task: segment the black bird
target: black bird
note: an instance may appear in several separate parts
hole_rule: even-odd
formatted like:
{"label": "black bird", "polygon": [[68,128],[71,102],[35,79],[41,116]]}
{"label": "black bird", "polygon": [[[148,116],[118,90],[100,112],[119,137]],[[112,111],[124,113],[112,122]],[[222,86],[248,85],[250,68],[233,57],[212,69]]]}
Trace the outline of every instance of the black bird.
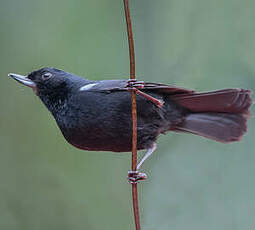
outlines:
{"label": "black bird", "polygon": [[[32,88],[52,114],[56,121],[63,135],[68,142],[74,146],[81,149],[93,151],[102,151],[125,152],[131,151],[132,147],[132,135],[131,102],[129,88],[130,83],[129,80],[111,80],[93,81],[85,79],[64,71],[52,68],[43,68],[29,73],[27,77],[15,74],[8,75],[21,83]],[[247,129],[247,120],[249,117],[249,108],[252,103],[251,94],[251,90],[241,89],[225,89],[216,91],[199,93],[192,90],[185,89],[169,85],[145,82],[141,91],[146,93],[162,102],[164,106],[160,107],[151,101],[142,96],[137,95],[138,121],[138,150],[147,149],[147,153],[138,165],[138,170],[144,161],[156,148],[156,141],[159,134],[171,131],[191,133],[224,143],[239,141]],[[132,86],[136,86],[135,81]]]}

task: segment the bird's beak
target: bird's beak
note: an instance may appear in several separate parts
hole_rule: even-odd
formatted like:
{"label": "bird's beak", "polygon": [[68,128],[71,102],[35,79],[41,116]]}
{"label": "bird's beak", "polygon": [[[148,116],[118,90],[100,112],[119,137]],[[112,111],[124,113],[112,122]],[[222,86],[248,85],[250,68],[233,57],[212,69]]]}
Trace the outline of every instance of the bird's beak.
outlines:
{"label": "bird's beak", "polygon": [[20,75],[12,73],[8,74],[9,77],[11,77],[20,83],[34,89],[36,89],[36,84],[31,80],[25,76]]}

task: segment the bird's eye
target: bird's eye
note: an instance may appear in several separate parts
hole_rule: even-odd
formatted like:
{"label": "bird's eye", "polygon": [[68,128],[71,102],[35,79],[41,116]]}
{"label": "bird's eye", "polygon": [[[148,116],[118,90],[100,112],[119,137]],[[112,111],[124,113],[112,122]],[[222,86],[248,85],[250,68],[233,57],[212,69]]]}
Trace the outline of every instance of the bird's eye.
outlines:
{"label": "bird's eye", "polygon": [[52,74],[48,72],[46,74],[45,72],[42,76],[42,79],[45,80],[47,80],[52,77]]}

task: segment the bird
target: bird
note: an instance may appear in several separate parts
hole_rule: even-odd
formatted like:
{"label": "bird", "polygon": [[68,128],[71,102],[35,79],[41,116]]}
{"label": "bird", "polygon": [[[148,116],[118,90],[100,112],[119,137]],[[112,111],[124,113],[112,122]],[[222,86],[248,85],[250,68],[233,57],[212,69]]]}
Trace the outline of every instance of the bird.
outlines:
{"label": "bird", "polygon": [[55,68],[46,67],[34,71],[25,76],[12,73],[7,75],[24,85],[30,87],[52,114],[66,141],[75,147],[83,150],[96,151],[128,152],[132,151],[132,126],[130,89],[138,89],[161,104],[160,106],[142,95],[137,95],[137,150],[148,150],[137,166],[137,171],[129,171],[129,182],[135,182],[146,179],[147,175],[138,171],[143,163],[156,149],[156,142],[159,135],[170,131],[195,134],[218,142],[227,143],[239,141],[247,130],[247,121],[250,116],[249,108],[252,104],[251,90],[236,88],[223,89],[209,92],[200,92],[171,85],[147,82],[131,81],[127,79],[117,80],[89,80]]}

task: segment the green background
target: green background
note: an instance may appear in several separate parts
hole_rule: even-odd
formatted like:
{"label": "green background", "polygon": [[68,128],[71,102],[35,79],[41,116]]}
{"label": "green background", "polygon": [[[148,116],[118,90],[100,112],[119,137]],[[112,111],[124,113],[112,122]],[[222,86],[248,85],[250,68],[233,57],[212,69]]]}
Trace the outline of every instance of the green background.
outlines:
{"label": "green background", "polygon": [[[25,74],[36,69],[47,66],[59,68],[92,79],[110,79],[127,78],[129,71],[129,62],[122,0],[0,0],[0,183],[0,230],[85,230],[125,230],[134,229],[131,199],[131,187],[126,181],[127,172],[130,168],[130,154],[116,154],[108,152],[87,152],[76,149],[66,143],[50,114],[31,90],[20,85],[6,76],[10,72]],[[137,71],[137,77],[142,80],[167,83],[203,91],[231,87],[241,87],[255,90],[255,0],[249,0],[156,0],[131,0],[131,8],[134,25]],[[191,135],[170,133],[159,139],[157,152],[144,164],[143,168],[150,178],[139,185],[140,194],[141,220],[143,229],[150,230],[192,230],[247,230],[254,229],[255,197],[255,153],[254,149],[255,123],[253,117],[249,122],[249,131],[241,142],[225,145]]]}

